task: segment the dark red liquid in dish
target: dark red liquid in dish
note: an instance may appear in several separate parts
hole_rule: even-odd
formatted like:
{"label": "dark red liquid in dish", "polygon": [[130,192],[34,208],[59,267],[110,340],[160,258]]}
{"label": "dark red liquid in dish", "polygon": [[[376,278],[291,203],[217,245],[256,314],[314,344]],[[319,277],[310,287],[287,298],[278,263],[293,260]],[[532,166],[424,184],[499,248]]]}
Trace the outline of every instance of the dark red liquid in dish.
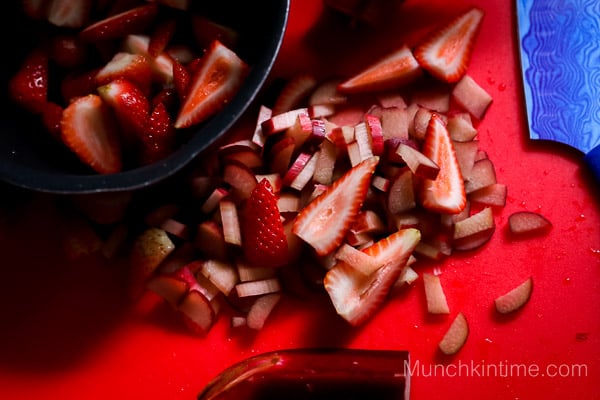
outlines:
{"label": "dark red liquid in dish", "polygon": [[267,353],[244,361],[226,370],[210,384],[198,398],[200,400],[228,400],[232,399],[263,400],[281,399],[286,400],[316,400],[327,399],[332,400],[343,399],[348,400],[361,399],[384,400],[408,399],[409,387],[409,361],[408,352],[402,351],[344,349],[340,350],[305,350],[301,349]]}

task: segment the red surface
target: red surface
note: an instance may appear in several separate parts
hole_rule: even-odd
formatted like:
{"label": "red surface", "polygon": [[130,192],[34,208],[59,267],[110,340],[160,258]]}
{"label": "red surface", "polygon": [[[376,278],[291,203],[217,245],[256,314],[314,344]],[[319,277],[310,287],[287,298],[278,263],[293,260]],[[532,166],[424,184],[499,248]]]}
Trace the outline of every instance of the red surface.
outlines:
{"label": "red surface", "polygon": [[[527,139],[515,49],[514,9],[509,1],[406,1],[400,22],[384,24],[374,33],[344,31],[340,24],[320,19],[321,0],[293,0],[289,30],[274,75],[285,76],[314,68],[323,74],[348,73],[404,41],[411,45],[419,35],[467,6],[480,3],[487,15],[468,71],[495,99],[479,129],[481,142],[496,166],[499,181],[509,186],[507,207],[496,212],[497,231],[492,240],[478,251],[452,256],[440,267],[452,315],[438,318],[425,315],[422,284],[392,299],[367,325],[359,329],[347,327],[320,298],[309,302],[287,298],[279,305],[263,332],[232,331],[223,317],[205,339],[191,336],[169,310],[150,295],[134,306],[125,300],[122,267],[94,261],[76,264],[59,259],[54,232],[61,220],[43,198],[21,208],[2,220],[3,271],[0,281],[0,399],[103,399],[107,398],[192,399],[213,376],[232,363],[263,351],[304,346],[344,346],[356,348],[408,349],[419,372],[412,380],[412,398],[508,399],[600,399],[600,195],[589,174],[581,168],[580,154],[561,145],[533,143]],[[521,210],[540,211],[554,223],[554,228],[545,238],[513,241],[505,234],[508,214]],[[492,309],[493,298],[531,275],[534,279],[534,291],[529,305],[510,318],[497,318]],[[465,347],[453,358],[440,358],[436,352],[436,344],[458,310],[464,312],[472,327]],[[560,367],[563,377],[542,376],[548,366]],[[540,377],[526,376],[524,367],[531,372],[538,366]]]}

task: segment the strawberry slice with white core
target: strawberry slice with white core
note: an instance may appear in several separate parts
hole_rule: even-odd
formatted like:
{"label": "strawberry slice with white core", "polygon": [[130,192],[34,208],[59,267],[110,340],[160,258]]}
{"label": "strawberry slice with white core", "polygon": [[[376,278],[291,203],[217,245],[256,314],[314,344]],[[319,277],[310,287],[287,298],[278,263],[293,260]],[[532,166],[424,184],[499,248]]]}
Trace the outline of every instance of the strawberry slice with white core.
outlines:
{"label": "strawberry slice with white core", "polygon": [[379,241],[363,250],[369,256],[374,258],[381,267],[371,274],[367,276],[344,262],[339,262],[326,273],[324,280],[324,285],[338,314],[354,326],[360,325],[370,318],[381,306],[388,295],[390,289],[398,279],[411,254],[421,237],[420,232],[416,229],[410,229],[400,230]]}
{"label": "strawberry slice with white core", "polygon": [[146,132],[150,115],[150,104],[148,99],[138,86],[129,81],[124,79],[118,79],[106,84],[98,87],[97,91],[104,102],[112,108],[122,128],[122,132],[126,138],[142,138]]}
{"label": "strawberry slice with white core", "polygon": [[347,172],[323,193],[305,207],[297,216],[293,228],[293,232],[302,239],[313,247],[319,255],[325,255],[336,249],[341,243],[360,210],[366,197],[372,176],[379,161],[379,157],[371,157],[352,168]]}
{"label": "strawberry slice with white core", "polygon": [[348,79],[340,83],[337,88],[339,92],[348,94],[393,89],[413,81],[421,75],[422,71],[418,62],[413,55],[412,51],[405,44],[397,50]]}
{"label": "strawberry slice with white core", "polygon": [[458,313],[448,329],[439,343],[439,348],[445,355],[452,355],[458,352],[462,348],[466,341],[469,333],[469,328],[467,320],[463,313]]}
{"label": "strawberry slice with white core", "polygon": [[437,78],[445,82],[456,82],[463,77],[469,64],[473,48],[484,14],[482,10],[474,7],[463,13],[435,32],[418,45],[414,51],[414,55],[421,67]]}
{"label": "strawberry slice with white core", "polygon": [[97,173],[104,174],[117,173],[122,169],[121,146],[113,118],[100,96],[91,94],[73,101],[64,111],[61,120],[61,139],[79,158],[82,162],[94,169]]}
{"label": "strawberry slice with white core", "polygon": [[218,41],[214,41],[203,57],[202,63],[193,78],[185,101],[175,122],[175,128],[185,128],[202,122],[222,109],[235,95],[246,77],[249,67],[237,54]]}
{"label": "strawberry slice with white core", "polygon": [[494,301],[496,310],[500,313],[507,314],[512,312],[522,307],[529,301],[533,287],[533,279],[530,277],[506,293],[497,297]]}
{"label": "strawberry slice with white core", "polygon": [[421,197],[423,206],[428,210],[453,214],[459,213],[466,206],[466,196],[464,182],[451,139],[442,118],[435,112],[431,117],[426,131],[425,140],[422,153],[439,167],[439,172],[435,179],[424,179],[421,189]]}

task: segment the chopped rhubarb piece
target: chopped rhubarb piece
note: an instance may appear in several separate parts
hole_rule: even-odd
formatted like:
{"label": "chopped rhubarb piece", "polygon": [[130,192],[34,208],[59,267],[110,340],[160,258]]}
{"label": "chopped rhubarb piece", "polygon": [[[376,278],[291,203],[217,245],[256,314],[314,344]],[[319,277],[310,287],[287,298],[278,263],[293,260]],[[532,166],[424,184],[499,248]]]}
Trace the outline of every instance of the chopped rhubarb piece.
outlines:
{"label": "chopped rhubarb piece", "polygon": [[544,216],[540,213],[528,211],[518,211],[520,212],[515,212],[510,215],[508,221],[510,232],[517,236],[523,236],[525,237],[539,235],[547,233],[552,227],[552,223]]}
{"label": "chopped rhubarb piece", "polygon": [[220,260],[225,260],[228,256],[228,247],[225,241],[222,229],[214,220],[207,220],[200,223],[198,226],[194,240],[195,245],[206,257],[213,258]]}
{"label": "chopped rhubarb piece", "polygon": [[454,113],[448,117],[447,128],[450,134],[452,140],[458,142],[468,142],[474,140],[478,133],[477,129],[473,126],[470,114],[466,113]]}
{"label": "chopped rhubarb piece", "polygon": [[281,294],[277,293],[273,293],[261,296],[254,302],[249,311],[246,319],[247,325],[250,329],[258,330],[262,329],[267,319],[281,298]]}
{"label": "chopped rhubarb piece", "polygon": [[197,334],[204,335],[208,332],[213,325],[216,319],[215,311],[209,300],[199,291],[189,291],[177,307],[180,312],[184,321],[191,331]]}
{"label": "chopped rhubarb piece", "polygon": [[413,174],[408,168],[398,173],[391,183],[391,185],[387,193],[387,205],[388,211],[392,214],[401,214],[416,207],[416,202],[414,188]]}
{"label": "chopped rhubarb piece", "polygon": [[313,126],[312,121],[307,112],[305,113],[298,113],[295,121],[293,125],[287,129],[284,136],[287,137],[293,137],[295,142],[296,149],[299,149],[307,140],[311,136],[313,132]]}
{"label": "chopped rhubarb piece", "polygon": [[495,308],[499,313],[506,314],[510,313],[524,306],[529,301],[533,287],[533,279],[530,277],[520,284],[504,294],[499,296],[494,300]]}
{"label": "chopped rhubarb piece", "polygon": [[430,314],[449,314],[450,310],[443,289],[439,275],[435,275],[430,273],[423,273],[423,279],[427,304],[427,309]]}
{"label": "chopped rhubarb piece", "polygon": [[241,297],[257,296],[272,293],[278,292],[282,289],[278,278],[268,278],[266,279],[243,282],[236,284],[235,287],[238,296]]}
{"label": "chopped rhubarb piece", "polygon": [[333,106],[347,103],[348,99],[347,95],[341,93],[337,90],[338,86],[342,81],[338,79],[332,79],[319,84],[316,88],[315,88],[310,96],[308,103],[312,106],[319,105],[331,105]]}
{"label": "chopped rhubarb piece", "polygon": [[348,244],[342,244],[335,254],[335,258],[339,261],[341,261],[349,265],[358,271],[365,275],[369,275],[373,273],[382,266],[377,259],[358,249]]}
{"label": "chopped rhubarb piece", "polygon": [[317,183],[325,185],[330,185],[333,181],[333,176],[336,164],[338,153],[336,145],[328,140],[324,140],[320,145],[317,153],[316,154],[316,165],[315,172],[312,179]]}
{"label": "chopped rhubarb piece", "polygon": [[414,147],[404,143],[400,143],[395,151],[404,161],[415,176],[428,179],[436,179],[440,169],[438,165]]}
{"label": "chopped rhubarb piece", "polygon": [[494,183],[470,193],[468,197],[471,202],[480,204],[486,206],[494,206],[501,207],[505,206],[507,197],[507,185],[499,183]]}
{"label": "chopped rhubarb piece", "polygon": [[252,136],[252,142],[256,144],[261,148],[263,148],[265,143],[265,135],[262,128],[262,123],[272,117],[272,109],[266,106],[261,105],[259,109],[258,115],[253,135]]}
{"label": "chopped rhubarb piece", "polygon": [[402,140],[408,140],[409,136],[408,130],[409,122],[409,117],[408,110],[405,108],[393,107],[381,108],[379,112],[381,122],[384,141],[389,139],[396,138]]}
{"label": "chopped rhubarb piece", "polygon": [[[313,154],[307,153],[300,153],[283,177],[283,185],[293,187],[292,185],[296,182],[296,189],[301,191],[304,186],[312,177],[314,173],[314,163],[317,161]],[[304,175],[302,175],[305,170],[307,171]]]}
{"label": "chopped rhubarb piece", "polygon": [[222,292],[223,294],[228,295],[238,282],[237,270],[235,266],[226,262],[215,260],[207,260],[202,263],[202,267],[200,273],[204,276]]}
{"label": "chopped rhubarb piece", "polygon": [[276,277],[276,270],[270,267],[251,266],[244,262],[238,261],[236,265],[240,282],[244,282],[264,280],[274,278]]}
{"label": "chopped rhubarb piece", "polygon": [[282,176],[284,176],[288,171],[296,146],[294,137],[284,137],[277,141],[271,148],[269,152],[268,158],[270,161],[270,170]]}
{"label": "chopped rhubarb piece", "polygon": [[477,83],[473,78],[466,74],[456,85],[452,91],[452,96],[453,100],[474,117],[479,120],[481,120],[492,101],[493,100],[490,94]]}
{"label": "chopped rhubarb piece", "polygon": [[465,190],[467,194],[497,183],[497,181],[494,164],[490,159],[486,158],[475,162],[469,174],[464,177],[465,181]]}
{"label": "chopped rhubarb piece", "polygon": [[216,187],[212,192],[205,200],[201,207],[201,211],[206,214],[208,214],[215,210],[219,204],[223,199],[229,195],[229,190],[221,187]]}
{"label": "chopped rhubarb piece", "polygon": [[454,147],[461,174],[466,181],[470,175],[476,160],[476,156],[479,149],[479,142],[476,140],[464,142],[453,141],[453,147]]}
{"label": "chopped rhubarb piece", "polygon": [[234,202],[229,200],[223,200],[219,202],[220,218],[223,229],[223,236],[226,243],[232,244],[238,246],[242,246],[242,240],[237,208]]}
{"label": "chopped rhubarb piece", "polygon": [[298,108],[277,115],[273,114],[271,118],[269,118],[261,123],[261,127],[264,135],[267,137],[276,133],[284,131],[292,127],[295,123],[297,119],[298,114],[304,113],[308,115],[308,108]]}
{"label": "chopped rhubarb piece", "polygon": [[247,199],[254,188],[258,183],[255,175],[252,170],[242,163],[234,162],[230,162],[225,165],[223,175],[223,180],[231,186],[232,194],[237,198],[242,200]]}
{"label": "chopped rhubarb piece", "polygon": [[459,312],[440,341],[438,345],[441,352],[447,355],[452,355],[458,352],[462,348],[466,341],[469,333],[469,328],[467,320],[464,315],[465,314]]}
{"label": "chopped rhubarb piece", "polygon": [[304,73],[296,75],[286,82],[279,95],[276,99],[272,107],[273,115],[278,115],[296,108],[300,106],[306,100],[316,87],[318,83],[317,79],[313,75]]}
{"label": "chopped rhubarb piece", "polygon": [[487,207],[471,216],[455,223],[454,228],[453,247],[458,250],[470,250],[479,247],[490,240],[495,230],[495,223],[491,207]]}
{"label": "chopped rhubarb piece", "polygon": [[359,156],[359,160],[362,161],[366,160],[374,156],[373,147],[373,142],[368,129],[366,122],[361,122],[355,126],[354,131],[354,135],[356,143],[358,147]]}

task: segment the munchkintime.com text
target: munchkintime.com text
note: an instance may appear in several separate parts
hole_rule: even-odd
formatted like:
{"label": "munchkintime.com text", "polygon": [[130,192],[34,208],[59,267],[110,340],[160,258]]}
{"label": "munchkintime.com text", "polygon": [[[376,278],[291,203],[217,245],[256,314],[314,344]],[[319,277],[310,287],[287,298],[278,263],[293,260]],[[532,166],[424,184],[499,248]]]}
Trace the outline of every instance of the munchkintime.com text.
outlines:
{"label": "munchkintime.com text", "polygon": [[588,377],[588,365],[583,363],[579,364],[575,363],[571,364],[550,364],[544,365],[536,363],[519,363],[506,360],[494,362],[486,362],[485,360],[457,361],[456,363],[440,364],[429,364],[421,363],[418,359],[413,362],[405,362],[405,369],[411,376],[418,377],[443,377],[447,378],[462,377],[496,377],[503,378],[524,377],[535,378],[539,377],[554,378],[561,378],[584,377]]}

